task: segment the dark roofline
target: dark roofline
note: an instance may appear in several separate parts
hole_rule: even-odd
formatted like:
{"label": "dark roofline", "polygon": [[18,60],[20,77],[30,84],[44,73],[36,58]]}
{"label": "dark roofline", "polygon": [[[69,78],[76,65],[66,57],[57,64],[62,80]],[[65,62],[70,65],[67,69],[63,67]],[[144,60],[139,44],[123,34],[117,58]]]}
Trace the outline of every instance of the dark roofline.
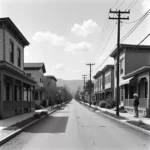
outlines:
{"label": "dark roofline", "polygon": [[107,65],[101,70],[104,71],[108,69],[113,68],[114,68],[114,65]]}
{"label": "dark roofline", "polygon": [[[146,45],[140,45],[126,44],[120,44],[120,48],[136,48],[137,47],[146,49],[150,49],[150,46]],[[110,57],[114,57],[115,53],[116,55],[117,49],[117,47],[110,55]]]}
{"label": "dark roofline", "polygon": [[36,68],[36,66],[32,67],[33,66],[29,67],[31,66],[25,67],[24,65],[24,70],[30,69],[28,70],[34,69],[38,69],[42,68],[43,69],[43,73],[46,73],[46,71],[44,63],[23,63],[26,64],[42,64],[42,67],[37,66]]}
{"label": "dark roofline", "polygon": [[134,76],[144,72],[150,70],[150,66],[144,66],[140,68],[130,73],[129,73],[121,78],[126,79],[127,79]]}
{"label": "dark roofline", "polygon": [[54,80],[57,82],[57,80],[54,76],[48,75],[49,76],[44,76],[44,77],[53,79]]}
{"label": "dark roofline", "polygon": [[0,23],[5,23],[5,22],[11,26],[18,34],[19,36],[22,40],[24,44],[24,46],[28,46],[30,43],[28,41],[20,31],[12,21],[9,17],[5,17],[7,18],[0,18]]}

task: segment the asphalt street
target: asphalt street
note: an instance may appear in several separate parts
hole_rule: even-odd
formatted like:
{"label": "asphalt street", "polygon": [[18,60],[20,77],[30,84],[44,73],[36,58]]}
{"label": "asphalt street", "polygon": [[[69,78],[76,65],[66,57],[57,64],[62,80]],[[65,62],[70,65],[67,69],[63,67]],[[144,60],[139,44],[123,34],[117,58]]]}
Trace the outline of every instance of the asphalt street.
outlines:
{"label": "asphalt street", "polygon": [[36,124],[31,126],[19,135],[2,146],[1,145],[0,150],[123,150],[121,149],[128,150],[150,150],[150,136],[147,135],[141,132],[131,128],[125,125],[123,125],[104,116],[100,114],[94,112],[88,109],[74,100],[72,100],[69,104],[42,120]]}

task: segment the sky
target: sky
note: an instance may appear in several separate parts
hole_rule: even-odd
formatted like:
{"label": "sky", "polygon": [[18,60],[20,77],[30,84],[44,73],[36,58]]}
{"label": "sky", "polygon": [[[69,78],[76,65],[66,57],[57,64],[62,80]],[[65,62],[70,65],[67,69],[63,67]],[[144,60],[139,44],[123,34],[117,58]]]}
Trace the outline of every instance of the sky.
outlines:
{"label": "sky", "polygon": [[[122,11],[128,10],[133,4],[133,6],[130,10],[130,14],[122,15],[123,18],[129,16],[129,20],[123,20],[121,24],[121,38],[138,22],[132,23],[132,22],[140,18],[150,7],[150,0],[0,0],[0,17],[10,17],[10,18],[31,44],[29,46],[25,47],[24,52],[25,56],[24,61],[27,62],[44,62],[46,69],[46,75],[53,75],[57,78],[60,78],[69,80],[74,79],[82,79],[82,75],[86,73],[89,77],[89,66],[85,63],[96,63],[92,68],[92,76],[99,70],[101,70],[105,65],[114,63],[112,58],[105,59],[111,52],[114,48],[117,42],[117,20],[109,20],[108,16],[115,17],[115,14],[109,14],[110,9],[114,10],[119,9]],[[123,43],[130,44],[138,44],[150,31],[150,16],[148,16],[137,28]],[[150,38],[148,38],[142,44],[149,44]]]}

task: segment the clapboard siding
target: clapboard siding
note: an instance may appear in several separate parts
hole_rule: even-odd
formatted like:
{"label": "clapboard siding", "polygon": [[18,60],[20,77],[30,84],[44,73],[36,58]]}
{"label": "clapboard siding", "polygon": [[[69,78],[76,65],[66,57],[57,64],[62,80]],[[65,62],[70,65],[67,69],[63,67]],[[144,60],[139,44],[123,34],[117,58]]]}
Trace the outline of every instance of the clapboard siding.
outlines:
{"label": "clapboard siding", "polygon": [[4,53],[3,46],[3,29],[0,29],[0,61],[3,60]]}
{"label": "clapboard siding", "polygon": [[[6,61],[10,63],[10,59],[9,61],[10,57],[9,49],[10,39],[14,44],[14,64],[13,65],[19,69],[23,71],[24,67],[23,68],[24,64],[23,66],[24,61],[24,57],[23,52],[24,54],[24,49],[16,40],[6,29],[5,32],[5,38],[6,48],[5,52],[6,50],[5,57]],[[19,48],[21,52],[21,67],[18,67],[18,60],[17,57],[18,59],[17,53],[17,49]]]}

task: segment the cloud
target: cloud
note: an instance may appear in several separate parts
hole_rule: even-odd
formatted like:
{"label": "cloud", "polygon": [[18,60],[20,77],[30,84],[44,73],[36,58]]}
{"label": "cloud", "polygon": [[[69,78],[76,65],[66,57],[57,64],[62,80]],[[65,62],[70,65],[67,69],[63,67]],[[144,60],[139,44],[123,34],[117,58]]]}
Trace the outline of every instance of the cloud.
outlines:
{"label": "cloud", "polygon": [[144,13],[150,9],[150,0],[143,0],[142,4],[143,8],[143,13]]}
{"label": "cloud", "polygon": [[93,48],[91,44],[87,42],[83,41],[84,42],[76,43],[71,43],[71,42],[67,44],[65,48],[63,49],[67,52],[78,53],[89,52],[93,50]]}
{"label": "cloud", "polygon": [[92,33],[97,32],[100,30],[100,29],[97,23],[90,19],[86,21],[84,21],[82,25],[78,24],[73,24],[75,25],[71,28],[71,32],[75,34],[75,35],[82,36],[86,37],[87,36]]}
{"label": "cloud", "polygon": [[86,63],[86,61],[84,60],[80,60],[80,63]]}
{"label": "cloud", "polygon": [[31,38],[35,41],[38,42],[47,41],[51,43],[52,45],[57,46],[63,46],[67,44],[68,42],[68,41],[65,37],[61,36],[58,35],[50,32],[51,31],[43,32],[39,31],[35,33],[35,35]]}
{"label": "cloud", "polygon": [[65,69],[65,67],[63,63],[60,63],[55,65],[51,68],[57,71],[64,71]]}

